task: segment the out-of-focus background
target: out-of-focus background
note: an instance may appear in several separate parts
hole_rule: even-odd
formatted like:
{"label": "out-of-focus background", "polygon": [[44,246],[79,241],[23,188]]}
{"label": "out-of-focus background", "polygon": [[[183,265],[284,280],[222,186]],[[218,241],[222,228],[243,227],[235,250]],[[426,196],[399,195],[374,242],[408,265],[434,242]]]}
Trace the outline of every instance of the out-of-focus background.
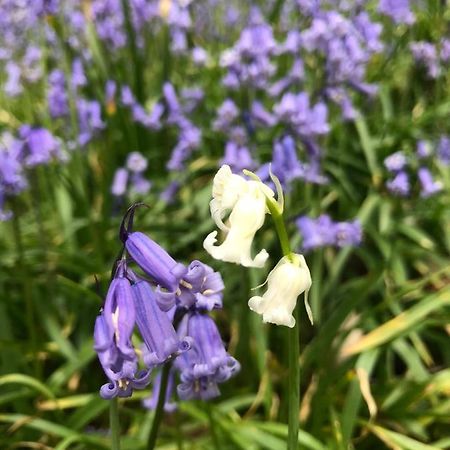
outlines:
{"label": "out-of-focus background", "polygon": [[[442,0],[279,0],[246,2],[209,0],[0,0],[0,448],[5,449],[109,449],[108,401],[101,399],[97,390],[107,381],[93,349],[93,327],[109,282],[111,266],[121,247],[117,232],[124,212],[134,201],[143,201],[151,207],[136,212],[135,229],[147,233],[182,264],[197,258],[221,272],[225,285],[223,309],[213,313],[229,352],[242,364],[240,374],[220,386],[221,395],[210,402],[176,400],[178,409],[165,415],[158,443],[160,449],[284,449],[287,432],[287,349],[285,328],[265,324],[246,305],[252,288],[262,283],[281,255],[270,220],[256,237],[255,248],[268,248],[271,258],[265,269],[242,270],[239,266],[212,260],[202,247],[204,237],[214,229],[209,210],[213,175],[223,163],[237,173],[249,168],[270,184],[269,165],[284,187],[287,225],[293,248],[305,255],[314,282],[309,296],[316,324],[312,327],[303,311],[300,325],[301,369],[300,448],[315,450],[380,449],[428,450],[450,448],[450,193],[450,4]],[[123,449],[144,449],[154,413],[141,402],[151,394],[151,387],[119,402]]]}

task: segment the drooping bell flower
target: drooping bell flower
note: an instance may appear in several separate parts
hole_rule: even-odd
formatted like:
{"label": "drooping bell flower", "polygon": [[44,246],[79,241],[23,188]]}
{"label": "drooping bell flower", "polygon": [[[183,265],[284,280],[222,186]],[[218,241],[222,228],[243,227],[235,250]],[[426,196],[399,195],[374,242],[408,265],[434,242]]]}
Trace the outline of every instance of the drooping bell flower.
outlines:
{"label": "drooping bell flower", "polygon": [[148,368],[165,363],[169,359],[176,356],[181,353],[187,351],[190,347],[190,343],[189,339],[180,339],[177,335],[172,323],[167,314],[159,308],[155,294],[150,285],[146,282],[141,280],[132,285],[132,294],[136,311],[136,322],[143,339],[146,347],[143,353],[143,358],[144,362]]}
{"label": "drooping bell flower", "polygon": [[418,168],[418,176],[421,186],[421,191],[420,195],[424,198],[427,198],[439,192],[443,189],[443,184],[439,181],[435,181],[429,169],[424,167]]}
{"label": "drooping bell flower", "polygon": [[312,316],[310,308],[307,302],[307,295],[312,283],[309,269],[303,256],[299,254],[291,254],[290,257],[284,256],[270,273],[267,280],[268,286],[267,291],[261,296],[255,296],[251,298],[248,303],[251,310],[263,316],[263,321],[266,322],[287,326],[291,328],[295,326],[295,319],[292,314],[296,304],[298,296],[305,291],[305,305],[308,316],[312,324]]}
{"label": "drooping bell flower", "polygon": [[224,284],[221,276],[219,272],[215,272],[212,268],[194,259],[187,268],[187,273],[183,277],[180,283],[180,292],[178,296],[178,304],[187,308],[195,306],[198,309],[202,309],[210,311],[214,309],[221,308],[222,304],[222,292],[224,288]]}
{"label": "drooping bell flower", "polygon": [[109,382],[103,385],[100,390],[100,395],[107,400],[116,397],[130,397],[134,389],[143,389],[150,383],[150,370],[137,371],[137,357],[135,353],[126,360],[123,355],[118,349],[115,340],[111,338],[110,329],[103,312],[96,319],[94,330],[94,349],[96,350],[99,360],[106,375],[109,379]]}
{"label": "drooping bell flower", "polygon": [[[266,250],[262,249],[253,259],[251,255],[251,247],[255,234],[263,225],[266,212],[266,198],[274,195],[270,188],[258,181],[248,181],[232,173],[229,166],[223,165],[215,176],[213,186],[213,198],[210,204],[211,214],[218,227],[226,232],[225,241],[220,245],[215,247],[217,231],[210,233],[205,239],[203,245],[206,251],[212,255],[215,259],[238,264],[248,267],[262,267],[269,256]],[[228,221],[230,225],[225,225],[222,220],[228,209],[232,209]]]}
{"label": "drooping bell flower", "polygon": [[105,373],[110,381],[101,388],[100,393],[103,398],[112,398],[118,396],[124,397],[131,395],[133,389],[142,389],[148,384],[150,371],[137,371],[137,356],[131,341],[131,337],[135,323],[135,311],[130,281],[126,278],[126,265],[124,259],[118,263],[114,279],[110,285],[103,310],[96,320],[94,330],[94,346]]}
{"label": "drooping bell flower", "polygon": [[225,349],[219,332],[213,319],[206,314],[194,311],[184,317],[178,329],[178,334],[182,336],[187,335],[193,339],[192,348],[178,357],[173,364],[180,372],[180,383],[177,387],[178,396],[183,400],[196,399],[208,400],[220,395],[218,384],[225,382],[240,370],[240,365],[237,360],[229,355]]}
{"label": "drooping bell flower", "polygon": [[109,287],[104,306],[103,312],[110,336],[110,338],[115,340],[117,349],[125,359],[133,359],[135,355],[134,349],[131,342],[131,337],[134,329],[135,321],[135,310],[132,291],[130,282],[125,276],[126,268],[125,261],[120,261],[115,276]]}
{"label": "drooping bell flower", "polygon": [[184,271],[184,266],[178,263],[160,246],[146,235],[140,232],[132,232],[126,235],[125,245],[128,252],[131,257],[141,269],[157,283],[169,291],[174,292],[177,290],[181,275]]}

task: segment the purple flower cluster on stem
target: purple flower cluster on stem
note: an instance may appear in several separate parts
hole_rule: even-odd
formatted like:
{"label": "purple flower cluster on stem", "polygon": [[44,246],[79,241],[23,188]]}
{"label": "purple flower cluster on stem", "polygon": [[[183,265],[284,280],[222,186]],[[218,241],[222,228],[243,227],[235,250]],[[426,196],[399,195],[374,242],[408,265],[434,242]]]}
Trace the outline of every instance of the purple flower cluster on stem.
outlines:
{"label": "purple flower cluster on stem", "polygon": [[[222,306],[222,292],[224,287],[220,274],[199,261],[193,261],[187,267],[173,259],[164,249],[143,233],[131,231],[136,204],[131,207],[125,216],[121,228],[120,237],[124,244],[124,250],[135,264],[146,274],[145,278],[130,269],[125,254],[118,260],[103,308],[96,321],[94,332],[94,347],[98,354],[99,360],[109,381],[100,390],[101,396],[108,399],[119,396],[130,396],[134,389],[143,389],[149,384],[152,370],[176,359],[170,377],[179,372],[180,381],[177,390],[181,399],[198,398],[210,398],[219,394],[217,384],[229,379],[239,368],[238,362],[226,352],[215,323],[207,313]],[[131,339],[136,325],[144,342],[141,353],[136,351]],[[156,394],[145,403],[150,407],[155,405]],[[139,370],[138,352],[142,355],[141,362],[145,369]],[[170,406],[170,391],[165,399]],[[173,380],[168,386],[174,386]]]}

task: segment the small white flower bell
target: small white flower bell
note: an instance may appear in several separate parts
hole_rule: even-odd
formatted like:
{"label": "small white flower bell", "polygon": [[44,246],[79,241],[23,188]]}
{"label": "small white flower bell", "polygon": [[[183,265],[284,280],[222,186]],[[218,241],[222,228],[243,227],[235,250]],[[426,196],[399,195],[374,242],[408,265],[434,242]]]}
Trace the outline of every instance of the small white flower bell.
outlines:
{"label": "small white flower bell", "polygon": [[[261,250],[253,259],[251,255],[251,248],[253,239],[257,230],[261,228],[264,222],[266,211],[266,197],[275,195],[272,190],[259,181],[248,181],[241,177],[232,173],[229,166],[225,165],[220,168],[214,179],[213,188],[213,198],[210,203],[211,214],[213,219],[219,228],[227,233],[225,239],[221,245],[215,247],[217,231],[210,233],[204,241],[203,245],[206,251],[216,259],[243,265],[247,267],[262,267],[269,256],[265,249]],[[227,225],[223,224],[223,219],[229,209],[231,210]]]}
{"label": "small white flower bell", "polygon": [[262,296],[255,296],[251,298],[248,303],[251,310],[263,316],[263,321],[292,328],[295,324],[295,320],[292,314],[296,304],[298,296],[305,291],[305,305],[308,316],[312,324],[312,314],[307,299],[307,295],[312,283],[310,272],[303,255],[297,254],[292,254],[290,259],[284,256],[269,274],[267,279],[268,287],[266,292]]}

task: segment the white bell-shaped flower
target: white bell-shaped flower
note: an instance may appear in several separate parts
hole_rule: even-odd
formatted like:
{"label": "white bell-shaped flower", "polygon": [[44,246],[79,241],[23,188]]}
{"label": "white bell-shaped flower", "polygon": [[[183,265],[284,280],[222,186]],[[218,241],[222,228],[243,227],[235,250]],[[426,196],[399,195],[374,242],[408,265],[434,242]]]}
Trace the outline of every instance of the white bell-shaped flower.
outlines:
{"label": "white bell-shaped flower", "polygon": [[263,316],[263,321],[293,328],[296,322],[292,314],[296,304],[298,296],[305,291],[305,305],[309,319],[312,324],[312,315],[311,310],[307,301],[307,295],[312,283],[310,272],[303,255],[297,254],[292,254],[290,258],[284,256],[270,273],[267,279],[268,287],[266,292],[262,296],[255,296],[251,298],[248,303],[251,310]]}
{"label": "white bell-shaped flower", "polygon": [[226,213],[234,207],[240,196],[248,191],[247,181],[239,175],[233,174],[229,166],[227,165],[223,165],[216,174],[213,181],[212,197],[213,198],[210,203],[211,216],[218,227],[223,230],[228,231],[228,227],[224,224],[222,220]]}
{"label": "white bell-shaped flower", "polygon": [[[228,165],[223,165],[219,170],[214,178],[210,208],[212,217],[217,226],[227,234],[224,241],[220,246],[215,246],[217,231],[210,233],[204,241],[204,247],[214,258],[243,265],[249,267],[262,267],[269,256],[264,248],[253,259],[251,255],[251,248],[253,239],[257,230],[262,227],[267,210],[266,205],[266,198],[275,196],[273,191],[261,182],[253,180],[249,181],[233,173]],[[227,224],[223,224],[223,219],[230,210],[231,211]]]}
{"label": "white bell-shaped flower", "polygon": [[230,227],[223,243],[219,246],[215,246],[217,231],[210,233],[206,238],[203,245],[206,251],[212,255],[215,259],[238,264],[249,267],[262,267],[269,256],[265,249],[261,250],[253,259],[251,255],[251,247],[256,231],[264,224],[265,208],[265,198],[256,198],[249,194],[244,194],[237,202],[230,215],[229,220]]}

